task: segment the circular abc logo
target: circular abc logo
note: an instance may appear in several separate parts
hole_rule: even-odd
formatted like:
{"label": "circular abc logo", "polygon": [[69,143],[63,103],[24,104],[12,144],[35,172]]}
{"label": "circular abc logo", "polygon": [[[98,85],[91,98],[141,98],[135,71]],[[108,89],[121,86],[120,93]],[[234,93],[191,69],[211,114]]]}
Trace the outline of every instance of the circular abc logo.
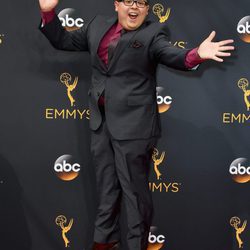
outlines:
{"label": "circular abc logo", "polygon": [[172,97],[168,95],[165,95],[164,92],[164,88],[162,87],[156,87],[157,99],[158,109],[159,113],[163,113],[169,110],[171,106],[172,102]]}
{"label": "circular abc logo", "polygon": [[233,180],[239,183],[245,183],[249,181],[250,181],[250,166],[248,160],[245,158],[238,158],[232,162],[230,166],[229,172],[232,176]]}
{"label": "circular abc logo", "polygon": [[84,20],[81,18],[79,18],[75,10],[71,8],[67,8],[67,9],[62,10],[58,15],[59,18],[62,24],[62,25],[66,30],[71,31],[79,29],[84,26]]}
{"label": "circular abc logo", "polygon": [[155,250],[162,249],[162,248],[164,245],[165,241],[165,237],[164,235],[160,235],[156,234],[157,229],[156,227],[152,227],[151,226],[150,231],[148,238],[148,244],[149,242],[147,250]]}
{"label": "circular abc logo", "polygon": [[57,176],[62,180],[66,181],[70,181],[74,179],[78,176],[81,169],[81,166],[75,160],[71,155],[62,155],[64,156],[60,156],[56,161],[54,165],[54,171],[55,171]]}
{"label": "circular abc logo", "polygon": [[239,22],[237,27],[237,31],[242,41],[243,40],[245,42],[250,43],[250,16],[246,16],[242,18]]}

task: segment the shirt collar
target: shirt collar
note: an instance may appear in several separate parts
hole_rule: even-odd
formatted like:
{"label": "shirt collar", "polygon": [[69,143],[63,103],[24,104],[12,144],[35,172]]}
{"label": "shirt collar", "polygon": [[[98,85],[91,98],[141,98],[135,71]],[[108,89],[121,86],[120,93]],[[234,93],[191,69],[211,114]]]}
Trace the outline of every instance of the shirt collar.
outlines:
{"label": "shirt collar", "polygon": [[117,21],[116,30],[115,28],[115,33],[117,33],[121,32],[123,28],[121,24],[118,22]]}

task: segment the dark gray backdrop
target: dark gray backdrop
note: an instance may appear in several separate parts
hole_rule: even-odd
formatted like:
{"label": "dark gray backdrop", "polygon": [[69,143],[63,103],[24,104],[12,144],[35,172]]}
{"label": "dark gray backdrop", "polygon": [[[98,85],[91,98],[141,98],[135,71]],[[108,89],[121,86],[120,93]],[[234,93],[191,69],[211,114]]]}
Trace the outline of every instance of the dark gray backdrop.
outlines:
{"label": "dark gray backdrop", "polygon": [[[2,225],[0,231],[1,249],[42,250],[57,250],[65,248],[60,229],[55,223],[55,218],[59,215],[64,215],[68,221],[73,218],[75,223],[66,235],[70,242],[70,250],[85,250],[91,245],[96,204],[94,172],[90,157],[88,119],[46,119],[45,112],[48,108],[60,110],[73,110],[70,106],[66,93],[66,89],[59,80],[61,74],[66,71],[74,77],[79,76],[77,88],[73,93],[76,100],[76,109],[82,110],[87,109],[87,94],[91,73],[89,57],[87,53],[62,52],[54,50],[38,30],[40,19],[38,1],[20,1],[9,0],[0,2],[0,68],[1,76],[0,109],[1,114],[0,145],[1,164],[0,169],[0,215]],[[170,110],[161,114],[163,131],[163,135],[157,146],[159,153],[166,152],[164,161],[158,166],[162,173],[162,180],[157,180],[152,166],[150,183],[156,185],[170,185],[168,192],[157,189],[153,193],[155,208],[154,226],[156,230],[153,235],[165,235],[165,241],[161,249],[172,250],[239,250],[235,235],[235,230],[230,224],[230,220],[234,215],[241,219],[240,227],[245,219],[250,222],[249,181],[243,184],[234,182],[228,170],[233,160],[242,157],[249,158],[250,145],[249,140],[249,121],[242,123],[223,123],[223,113],[250,114],[245,107],[242,90],[238,88],[237,83],[242,76],[250,80],[250,44],[240,40],[237,31],[237,25],[240,19],[250,14],[250,3],[246,0],[237,1],[228,0],[214,1],[192,0],[168,1],[155,1],[151,4],[160,3],[166,8],[171,7],[171,14],[167,21],[171,34],[171,41],[187,48],[196,47],[213,30],[217,31],[216,40],[234,38],[236,49],[231,58],[224,63],[206,62],[195,72],[180,72],[160,66],[158,74],[158,85],[164,88],[165,95],[170,95],[173,99]],[[113,15],[113,1],[88,0],[80,1],[65,1],[60,2],[58,11],[68,7],[76,9],[85,22],[98,13]],[[66,182],[57,177],[53,168],[57,158],[65,154],[73,155],[82,168],[77,179]],[[240,236],[247,250],[250,246],[250,228],[248,223],[245,230]],[[121,220],[126,232],[126,217]],[[152,18],[156,21],[160,20],[151,13]]]}

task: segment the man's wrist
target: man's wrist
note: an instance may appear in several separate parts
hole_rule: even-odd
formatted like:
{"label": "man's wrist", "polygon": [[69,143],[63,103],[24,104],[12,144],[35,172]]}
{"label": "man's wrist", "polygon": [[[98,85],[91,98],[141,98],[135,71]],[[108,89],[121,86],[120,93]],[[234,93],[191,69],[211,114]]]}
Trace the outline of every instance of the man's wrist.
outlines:
{"label": "man's wrist", "polygon": [[200,55],[199,48],[198,46],[197,48],[193,49],[193,59],[198,62],[200,63],[207,60],[208,59],[204,58]]}
{"label": "man's wrist", "polygon": [[41,10],[41,14],[42,20],[43,25],[50,23],[54,18],[56,16],[55,9],[53,9],[49,11],[45,11]]}
{"label": "man's wrist", "polygon": [[45,13],[46,12],[50,12],[55,10],[55,8],[49,8],[45,9],[47,8],[43,9],[40,7],[40,11]]}
{"label": "man's wrist", "polygon": [[204,58],[202,58],[200,54],[200,49],[199,51],[200,47],[198,47],[196,51],[196,53],[197,59],[204,60],[206,59]]}
{"label": "man's wrist", "polygon": [[207,60],[202,58],[201,58],[198,52],[198,48],[195,48],[191,50],[187,53],[185,60],[185,63],[186,67],[191,69],[203,62]]}

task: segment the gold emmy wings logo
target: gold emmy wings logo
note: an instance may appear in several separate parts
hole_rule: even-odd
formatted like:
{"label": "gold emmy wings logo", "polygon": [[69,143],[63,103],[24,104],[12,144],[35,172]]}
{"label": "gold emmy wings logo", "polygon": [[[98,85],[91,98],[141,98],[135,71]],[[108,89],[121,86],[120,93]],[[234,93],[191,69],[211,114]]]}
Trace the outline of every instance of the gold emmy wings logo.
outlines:
{"label": "gold emmy wings logo", "polygon": [[249,87],[249,83],[248,79],[244,78],[241,78],[238,82],[238,87],[243,91],[244,97],[244,101],[246,105],[247,111],[250,111],[250,89],[246,89]]}
{"label": "gold emmy wings logo", "polygon": [[[223,123],[232,124],[232,123],[236,123],[243,124],[250,121],[250,114],[248,113],[234,113],[226,112],[224,113],[223,114]],[[246,111],[250,111],[250,95],[249,82],[247,78],[241,78],[237,83],[238,88],[240,88],[241,89],[243,93],[243,97],[246,109]]]}
{"label": "gold emmy wings logo", "polygon": [[68,233],[70,231],[73,224],[73,218],[72,220],[71,218],[69,222],[68,225],[66,225],[67,221],[67,219],[64,215],[60,215],[56,217],[55,221],[56,225],[60,227],[62,231],[61,232],[62,237],[65,245],[65,248],[71,247],[69,245],[70,242],[66,235],[66,233]]}
{"label": "gold emmy wings logo", "polygon": [[154,148],[152,154],[152,160],[154,172],[154,176],[155,176],[149,183],[149,188],[151,192],[167,192],[165,193],[171,192],[175,193],[179,192],[179,190],[181,183],[174,182],[170,181],[170,182],[165,180],[165,178],[162,178],[162,173],[160,169],[160,164],[162,164],[165,158],[165,152],[164,150],[161,154],[157,148]]}
{"label": "gold emmy wings logo", "polygon": [[241,238],[240,236],[245,230],[247,224],[247,220],[244,221],[242,225],[243,226],[240,226],[241,222],[240,218],[235,216],[230,219],[230,224],[235,230],[235,236],[238,243],[238,247],[241,248],[243,248],[243,243],[244,243]]}
{"label": "gold emmy wings logo", "polygon": [[162,4],[158,3],[154,5],[152,9],[153,13],[159,18],[159,22],[162,23],[166,22],[168,19],[170,15],[171,10],[169,7],[164,15],[164,6]]}
{"label": "gold emmy wings logo", "polygon": [[78,77],[73,78],[69,73],[65,72],[60,75],[59,79],[61,84],[63,84],[66,89],[66,91],[69,102],[70,105],[66,105],[69,107],[55,107],[51,106],[45,108],[45,119],[52,120],[60,119],[65,120],[73,119],[76,120],[90,119],[90,112],[89,108],[85,108],[81,107],[81,103],[78,104],[80,105],[76,105],[76,101],[74,97],[74,92],[76,89],[79,80]]}
{"label": "gold emmy wings logo", "polygon": [[154,163],[154,170],[158,181],[159,180],[161,179],[161,175],[162,175],[160,171],[159,170],[159,166],[163,161],[165,157],[165,151],[161,153],[163,154],[159,155],[159,152],[155,147],[152,154],[152,159]]}
{"label": "gold emmy wings logo", "polygon": [[67,95],[70,101],[70,103],[71,107],[75,106],[75,100],[72,95],[73,90],[75,89],[78,83],[78,77],[75,78],[73,82],[74,83],[69,83],[72,82],[72,78],[70,74],[68,73],[64,73],[62,74],[61,74],[60,78],[60,82],[64,84],[67,89]]}

